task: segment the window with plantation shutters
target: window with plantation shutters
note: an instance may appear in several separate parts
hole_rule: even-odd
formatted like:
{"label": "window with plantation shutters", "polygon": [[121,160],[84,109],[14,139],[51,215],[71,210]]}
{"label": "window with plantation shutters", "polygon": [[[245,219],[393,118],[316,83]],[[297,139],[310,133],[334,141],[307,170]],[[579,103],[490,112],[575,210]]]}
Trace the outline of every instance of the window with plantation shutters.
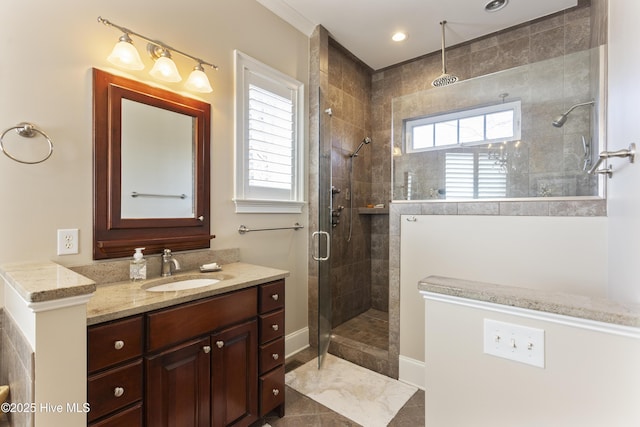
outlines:
{"label": "window with plantation shutters", "polygon": [[507,177],[505,169],[496,164],[495,160],[490,158],[489,152],[448,152],[445,156],[445,189],[446,199],[451,200],[500,198],[506,197],[506,181]]}
{"label": "window with plantation shutters", "polygon": [[303,205],[302,194],[302,105],[303,87],[301,83],[241,53],[236,50],[236,173],[235,196],[236,212],[293,213],[300,213]]}

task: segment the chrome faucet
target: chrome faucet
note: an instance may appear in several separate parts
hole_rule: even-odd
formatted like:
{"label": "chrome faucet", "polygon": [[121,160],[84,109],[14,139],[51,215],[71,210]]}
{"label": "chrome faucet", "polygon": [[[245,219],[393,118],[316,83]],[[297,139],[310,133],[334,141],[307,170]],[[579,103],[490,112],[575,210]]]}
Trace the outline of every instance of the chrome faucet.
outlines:
{"label": "chrome faucet", "polygon": [[172,275],[172,263],[175,271],[180,270],[180,265],[177,259],[173,258],[172,254],[170,249],[164,249],[162,256],[161,265],[161,277],[167,277]]}

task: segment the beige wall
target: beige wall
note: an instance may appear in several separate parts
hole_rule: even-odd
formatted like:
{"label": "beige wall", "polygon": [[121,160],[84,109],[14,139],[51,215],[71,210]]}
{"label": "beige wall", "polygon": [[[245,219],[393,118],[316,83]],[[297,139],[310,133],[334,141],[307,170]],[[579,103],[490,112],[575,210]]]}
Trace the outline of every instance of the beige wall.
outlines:
{"label": "beige wall", "polygon": [[[552,292],[557,291],[593,297],[606,297],[607,267],[606,240],[607,222],[605,217],[548,217],[448,215],[415,215],[415,222],[407,221],[406,215],[401,221],[401,255],[400,355],[424,363],[424,331],[422,321],[425,315],[425,306],[417,288],[418,281],[430,275],[436,275],[483,282],[522,287]],[[448,331],[449,325],[438,323],[443,330]]]}
{"label": "beige wall", "polygon": [[[0,48],[4,58],[0,82],[0,131],[24,121],[34,122],[52,137],[56,150],[50,160],[38,165],[22,165],[0,155],[0,197],[2,201],[0,263],[40,260],[52,260],[68,267],[91,263],[92,221],[92,157],[91,68],[95,67],[153,84],[159,84],[148,75],[151,61],[143,56],[147,69],[142,71],[125,73],[112,67],[105,59],[121,33],[96,22],[99,16],[219,65],[220,71],[207,71],[215,92],[200,97],[212,105],[211,201],[213,249],[239,247],[242,261],[267,265],[292,271],[287,286],[287,333],[306,327],[307,233],[293,231],[254,233],[240,236],[236,230],[241,223],[253,228],[265,226],[288,226],[298,222],[307,226],[307,215],[239,215],[234,213],[233,194],[233,154],[234,132],[233,95],[233,50],[237,49],[307,84],[308,80],[308,38],[252,0],[216,1],[147,1],[101,0],[86,2],[78,1],[11,0],[0,3],[0,15],[6,17],[0,29]],[[80,254],[62,257],[56,256],[56,232],[57,228],[78,228],[80,232]],[[183,78],[195,64],[174,54]],[[165,84],[165,88],[181,92],[181,84]],[[145,43],[134,37],[138,50],[144,54]]]}
{"label": "beige wall", "polygon": [[[610,332],[590,330],[590,324],[571,324],[571,318],[545,319],[532,319],[524,316],[500,313],[485,309],[427,300],[426,305],[426,389],[425,426],[430,427],[448,426],[501,427],[559,427],[572,426],[595,427],[608,426],[625,427],[638,426],[640,422],[637,399],[640,394],[640,367],[637,362],[640,355],[640,341],[637,330],[630,336],[617,335],[616,327]],[[483,349],[483,319],[491,319],[545,330],[545,368],[540,368],[484,354]]]}

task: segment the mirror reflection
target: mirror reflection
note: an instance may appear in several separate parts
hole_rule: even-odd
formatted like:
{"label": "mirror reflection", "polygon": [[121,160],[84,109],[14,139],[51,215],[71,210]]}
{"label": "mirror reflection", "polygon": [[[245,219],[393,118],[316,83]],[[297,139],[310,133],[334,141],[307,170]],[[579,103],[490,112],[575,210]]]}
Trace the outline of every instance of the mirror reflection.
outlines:
{"label": "mirror reflection", "polygon": [[194,218],[194,144],[193,117],[122,98],[121,145],[122,178],[121,183],[121,218]]}
{"label": "mirror reflection", "polygon": [[[602,89],[601,49],[592,49],[467,80],[448,86],[423,91],[393,99],[393,200],[422,200],[437,199],[448,200],[599,196],[598,177],[587,173],[600,150],[600,121],[603,114],[598,107]],[[561,125],[557,118],[577,104],[582,106],[572,110]]]}

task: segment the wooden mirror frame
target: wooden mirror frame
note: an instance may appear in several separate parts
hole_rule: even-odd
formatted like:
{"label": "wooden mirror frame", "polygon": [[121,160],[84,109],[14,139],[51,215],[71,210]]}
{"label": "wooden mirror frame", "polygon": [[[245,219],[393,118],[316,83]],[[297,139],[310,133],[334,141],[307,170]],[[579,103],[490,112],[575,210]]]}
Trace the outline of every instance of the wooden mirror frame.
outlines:
{"label": "wooden mirror frame", "polygon": [[[94,202],[93,259],[115,258],[133,255],[135,247],[146,247],[145,254],[158,253],[165,249],[182,250],[210,248],[210,228],[210,126],[211,106],[207,103],[99,70],[93,69],[94,186]],[[193,117],[195,137],[194,152],[194,218],[121,218],[121,102],[123,98]],[[153,150],[149,150],[149,156],[153,157]]]}

